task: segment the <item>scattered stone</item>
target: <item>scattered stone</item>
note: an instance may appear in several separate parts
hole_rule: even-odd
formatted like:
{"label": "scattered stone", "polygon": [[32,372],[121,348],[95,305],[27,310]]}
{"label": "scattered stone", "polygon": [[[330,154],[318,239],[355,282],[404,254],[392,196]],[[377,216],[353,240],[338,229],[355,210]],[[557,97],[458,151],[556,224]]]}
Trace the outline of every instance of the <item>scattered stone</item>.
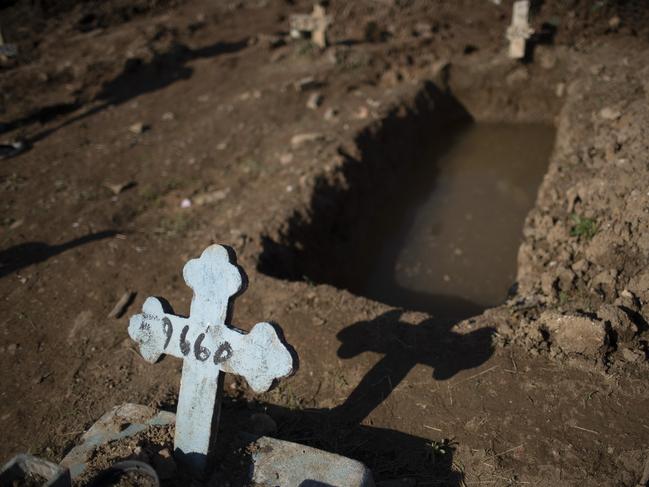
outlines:
{"label": "scattered stone", "polygon": [[633,294],[627,289],[625,289],[620,292],[620,296],[623,298],[627,299],[632,300],[635,298]]}
{"label": "scattered stone", "polygon": [[253,413],[250,418],[251,425],[250,427],[251,431],[250,432],[256,435],[263,436],[277,432],[277,425],[275,421],[268,414],[262,413]]}
{"label": "scattered stone", "polygon": [[136,293],[132,291],[127,291],[122,295],[108,315],[108,318],[116,319],[121,317],[124,313],[128,307],[133,301],[136,295]]}
{"label": "scattered stone", "polygon": [[304,133],[295,135],[291,138],[291,145],[296,148],[298,148],[308,143],[310,143],[325,140],[325,135],[321,133]]}
{"label": "scattered stone", "polygon": [[608,337],[603,323],[584,316],[574,315],[564,315],[551,311],[546,311],[540,316],[539,320],[550,334],[552,346],[560,348],[564,353],[582,356],[594,360],[600,360],[603,356],[608,345]]}
{"label": "scattered stone", "polygon": [[22,141],[15,141],[7,144],[0,144],[0,160],[10,158],[16,156],[25,151],[28,147],[26,143]]}
{"label": "scattered stone", "polygon": [[24,223],[24,219],[17,219],[17,220],[10,224],[9,229],[14,230],[20,227]]}
{"label": "scattered stone", "polygon": [[226,149],[228,145],[227,142],[221,142],[216,146],[217,150],[222,151]]}
{"label": "scattered stone", "polygon": [[561,82],[556,84],[555,92],[556,96],[560,98],[564,95],[565,91],[565,83]]}
{"label": "scattered stone", "polygon": [[317,485],[360,487],[371,487],[375,485],[370,471],[361,462],[313,448],[268,437],[262,437],[250,446],[253,462],[252,480],[255,485],[275,485],[284,486]]}
{"label": "scattered stone", "polygon": [[163,121],[172,121],[176,118],[174,113],[170,112],[165,112],[161,117]]}
{"label": "scattered stone", "polygon": [[323,86],[325,83],[318,81],[312,77],[305,77],[293,83],[294,88],[298,91],[301,92],[307,91],[312,89],[316,89]]}
{"label": "scattered stone", "polygon": [[621,111],[612,107],[604,107],[600,112],[600,117],[605,120],[616,120],[620,118],[622,114]]}
{"label": "scattered stone", "polygon": [[391,69],[384,72],[381,77],[381,84],[391,87],[395,86],[403,80],[403,76],[397,69]]}
{"label": "scattered stone", "polygon": [[616,335],[619,343],[627,343],[632,341],[638,331],[636,326],[625,312],[617,306],[609,304],[603,304],[597,312],[597,316],[605,323],[608,323]]}
{"label": "scattered stone", "polygon": [[588,270],[589,266],[589,262],[585,259],[580,259],[571,266],[572,270],[579,275],[583,274]]}
{"label": "scattered stone", "polygon": [[118,195],[124,191],[133,187],[137,184],[135,181],[128,181],[120,183],[105,183],[104,186],[110,190],[114,195]]}
{"label": "scattered stone", "polygon": [[571,270],[561,266],[557,268],[556,273],[557,278],[556,282],[559,289],[565,292],[571,290],[575,277],[575,273]]}
{"label": "scattered stone", "polygon": [[338,114],[338,110],[332,107],[330,107],[325,111],[324,115],[324,119],[327,121],[331,121],[337,118]]}
{"label": "scattered stone", "polygon": [[225,199],[228,195],[230,191],[229,187],[224,189],[218,190],[207,193],[200,194],[194,197],[194,202],[200,206],[216,203]]}
{"label": "scattered stone", "polygon": [[289,153],[287,153],[280,155],[280,159],[279,157],[280,163],[282,165],[286,165],[290,164],[293,160],[293,154]]}
{"label": "scattered stone", "polygon": [[649,268],[641,271],[629,281],[628,286],[628,291],[632,293],[646,303],[649,303]]}
{"label": "scattered stone", "polygon": [[192,202],[189,198],[185,198],[181,200],[180,204],[180,208],[185,209],[189,208],[192,206]]}
{"label": "scattered stone", "polygon": [[433,33],[433,29],[431,24],[426,22],[417,22],[413,29],[413,33],[416,37],[420,37],[426,39],[432,37]]}
{"label": "scattered stone", "polygon": [[369,109],[365,106],[360,106],[356,111],[353,116],[356,119],[362,120],[367,118],[369,115]]}
{"label": "scattered stone", "polygon": [[529,0],[520,0],[513,2],[512,23],[507,29],[506,36],[510,42],[508,56],[513,59],[520,59],[524,58],[526,41],[534,31],[529,25],[528,21],[530,4]]}
{"label": "scattered stone", "polygon": [[615,286],[617,281],[617,270],[613,269],[610,269],[602,271],[593,277],[591,281],[591,286],[596,289],[610,296],[614,294],[615,290]]}
{"label": "scattered stone", "polygon": [[19,344],[13,343],[10,344],[6,346],[6,352],[10,355],[14,356],[20,347]]}
{"label": "scattered stone", "polygon": [[600,76],[604,73],[605,69],[605,66],[601,64],[595,64],[590,67],[590,72],[595,76]]}
{"label": "scattered stone", "polygon": [[254,90],[252,91],[247,91],[242,93],[239,97],[240,100],[245,101],[251,99],[257,99],[261,98],[262,94],[260,90]]}
{"label": "scattered stone", "polygon": [[621,20],[619,16],[614,16],[609,19],[608,24],[610,29],[614,31],[617,31],[621,24]]}
{"label": "scattered stone", "polygon": [[306,106],[310,109],[315,110],[321,105],[324,98],[322,94],[318,92],[314,93],[312,93],[309,97]]}
{"label": "scattered stone", "polygon": [[134,124],[129,127],[129,131],[137,135],[141,134],[148,130],[149,128],[147,125],[141,122],[139,122]]}
{"label": "scattered stone", "polygon": [[633,350],[628,348],[622,348],[621,353],[624,360],[630,363],[640,363],[645,361],[645,356],[643,352],[637,350]]}

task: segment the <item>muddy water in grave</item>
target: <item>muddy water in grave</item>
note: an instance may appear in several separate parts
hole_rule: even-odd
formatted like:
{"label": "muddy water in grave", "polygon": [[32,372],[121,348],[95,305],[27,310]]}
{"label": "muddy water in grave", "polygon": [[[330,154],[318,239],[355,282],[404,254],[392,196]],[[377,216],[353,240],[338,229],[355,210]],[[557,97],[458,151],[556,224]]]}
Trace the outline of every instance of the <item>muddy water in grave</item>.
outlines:
{"label": "muddy water in grave", "polygon": [[475,123],[443,136],[451,138],[441,155],[432,149],[408,178],[402,193],[404,197],[388,207],[379,209],[380,222],[371,241],[383,242],[366,281],[356,289],[359,294],[396,306],[428,312],[442,321],[457,321],[479,313],[489,307],[503,303],[514,282],[517,268],[517,253],[522,237],[522,229],[525,217],[534,204],[538,187],[546,171],[556,132],[552,126],[539,124],[501,124]]}

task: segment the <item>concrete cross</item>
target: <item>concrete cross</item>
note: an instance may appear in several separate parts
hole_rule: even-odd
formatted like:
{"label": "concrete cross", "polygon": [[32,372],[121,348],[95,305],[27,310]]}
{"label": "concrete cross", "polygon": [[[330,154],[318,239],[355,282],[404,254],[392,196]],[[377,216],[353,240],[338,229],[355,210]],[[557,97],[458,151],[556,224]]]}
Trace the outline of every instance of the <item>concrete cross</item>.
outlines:
{"label": "concrete cross", "polygon": [[332,17],[326,14],[324,6],[315,3],[312,14],[295,14],[290,17],[290,26],[291,36],[298,38],[301,37],[303,32],[307,32],[311,33],[311,38],[314,44],[321,48],[325,48],[327,44],[326,30],[332,21]]}
{"label": "concrete cross", "polygon": [[243,376],[255,392],[266,392],[275,380],[287,376],[294,371],[293,356],[282,342],[273,326],[264,322],[256,324],[249,333],[225,325],[230,299],[242,289],[242,272],[232,263],[227,249],[219,245],[212,245],[205,250],[199,259],[189,260],[183,270],[184,279],[194,293],[188,318],[171,315],[159,299],[150,296],[144,303],[142,313],[131,317],[128,329],[130,337],[139,343],[141,353],[145,360],[155,363],[163,353],[183,359],[183,367],[176,419],[175,454],[196,473],[203,474],[208,469],[217,429],[222,387],[223,371]]}
{"label": "concrete cross", "polygon": [[534,31],[529,25],[528,21],[530,4],[529,0],[519,0],[513,3],[512,22],[508,28],[506,35],[510,42],[509,49],[509,57],[515,59],[522,59],[525,55],[525,47],[526,41]]}

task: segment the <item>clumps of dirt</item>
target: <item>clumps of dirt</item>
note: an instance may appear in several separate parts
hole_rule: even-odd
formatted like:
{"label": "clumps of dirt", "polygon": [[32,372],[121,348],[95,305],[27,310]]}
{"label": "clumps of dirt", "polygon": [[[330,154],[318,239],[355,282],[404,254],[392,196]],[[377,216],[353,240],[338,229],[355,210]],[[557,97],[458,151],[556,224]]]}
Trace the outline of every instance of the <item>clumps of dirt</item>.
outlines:
{"label": "clumps of dirt", "polygon": [[39,487],[43,485],[47,482],[47,479],[42,476],[35,473],[28,473],[25,477],[18,480],[11,481],[11,487]]}
{"label": "clumps of dirt", "polygon": [[[224,424],[219,433],[219,438],[214,455],[218,460],[215,471],[211,473],[208,479],[199,479],[194,477],[173,459],[174,425],[154,426],[132,436],[98,446],[89,460],[83,475],[74,482],[77,487],[105,485],[110,476],[110,486],[148,486],[151,479],[146,473],[132,470],[122,472],[118,475],[112,476],[105,475],[115,464],[129,460],[136,460],[150,465],[155,471],[162,485],[172,487],[212,485],[226,485],[249,486],[250,457],[254,451],[254,444],[249,444],[250,438],[239,437],[237,427]],[[240,418],[235,418],[232,423],[239,424]]]}
{"label": "clumps of dirt", "polygon": [[[554,356],[578,356],[591,362],[603,364],[607,370],[638,370],[638,364],[645,364],[649,329],[643,316],[649,315],[649,246],[643,237],[649,229],[649,194],[640,189],[649,185],[649,172],[642,156],[649,113],[646,108],[646,81],[633,66],[646,66],[646,51],[620,60],[613,46],[605,46],[582,56],[573,68],[564,107],[559,116],[557,143],[548,172],[540,189],[536,206],[529,215],[524,230],[524,241],[519,251],[518,294],[514,308],[526,308],[521,326],[525,331],[518,330],[515,335],[530,347],[539,350],[547,349]],[[566,343],[570,338],[576,340],[572,346]],[[565,315],[565,319],[557,319],[556,313]]]}
{"label": "clumps of dirt", "polygon": [[[173,448],[173,439],[174,425],[151,427],[133,436],[118,440],[99,446],[94,452],[83,474],[77,481],[78,486],[92,485],[97,476],[106,471],[113,465],[124,460],[138,460],[152,465],[161,480],[167,480],[177,478],[177,468],[172,456]],[[148,485],[144,483],[127,483],[132,480],[129,473],[125,478],[120,477],[120,483],[123,479],[125,484],[119,483],[114,485]]]}
{"label": "clumps of dirt", "polygon": [[[647,348],[642,317],[627,307],[609,304],[604,304],[598,308],[596,313],[569,311],[560,308],[543,310],[534,320],[520,315],[520,321],[507,321],[498,327],[498,338],[505,342],[512,341],[522,345],[534,355],[545,354],[552,358],[569,362],[578,367],[599,369],[608,372],[633,371],[646,371],[649,367],[647,360]],[[514,314],[521,312],[513,306]]]}
{"label": "clumps of dirt", "polygon": [[568,357],[577,357],[589,361],[599,362],[605,358],[609,344],[609,337],[604,323],[595,319],[574,314],[564,314],[554,311],[546,311],[539,318],[539,326],[546,334],[552,346],[555,355],[562,354]]}

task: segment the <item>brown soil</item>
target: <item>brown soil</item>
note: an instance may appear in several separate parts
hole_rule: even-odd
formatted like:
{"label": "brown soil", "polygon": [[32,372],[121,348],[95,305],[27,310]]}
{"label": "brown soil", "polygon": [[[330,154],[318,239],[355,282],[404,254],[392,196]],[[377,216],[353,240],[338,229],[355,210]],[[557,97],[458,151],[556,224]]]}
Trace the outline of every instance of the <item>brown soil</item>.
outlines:
{"label": "brown soil", "polygon": [[[3,6],[0,15],[6,42],[17,41],[22,55],[0,67],[0,129],[4,141],[22,138],[30,150],[0,162],[2,216],[0,358],[1,459],[26,450],[58,461],[92,422],[116,404],[128,401],[174,409],[182,364],[170,358],[154,366],[143,361],[126,333],[127,319],[149,295],[165,296],[180,314],[187,312],[191,296],[179,273],[185,261],[213,242],[232,245],[249,277],[249,290],[236,302],[235,323],[245,329],[262,320],[277,322],[300,357],[300,371],[264,396],[253,396],[243,381],[229,376],[222,420],[244,427],[253,413],[265,410],[279,426],[274,435],[362,459],[380,480],[411,478],[418,485],[635,485],[643,479],[649,436],[647,364],[649,281],[649,206],[647,153],[649,13],[641,2],[544,2],[533,17],[537,44],[529,63],[512,62],[503,55],[511,2],[498,6],[484,0],[331,2],[333,45],[323,51],[286,36],[288,14],[310,10],[310,3],[255,0],[232,2],[41,2],[15,1]],[[343,290],[362,253],[375,247],[365,239],[375,198],[394,198],[412,155],[445,125],[468,116],[478,120],[552,122],[559,128],[556,146],[535,206],[526,219],[518,261],[517,292],[506,304],[457,324],[375,302]],[[126,290],[138,292],[123,318],[106,318]],[[319,109],[306,109],[307,99],[316,90],[325,98]],[[305,142],[294,135],[319,134]]]}
{"label": "brown soil", "polygon": [[[114,464],[127,460],[136,460],[149,463],[158,463],[164,461],[160,453],[165,449],[167,453],[173,450],[173,427],[167,426],[163,427],[152,427],[127,439],[108,443],[97,448],[88,462],[83,474],[77,481],[77,485],[89,485],[96,481],[97,476],[105,472]],[[118,482],[127,481],[124,477],[134,476],[149,477],[138,473],[129,471],[124,473],[114,480]],[[114,485],[122,485],[120,482]]]}

